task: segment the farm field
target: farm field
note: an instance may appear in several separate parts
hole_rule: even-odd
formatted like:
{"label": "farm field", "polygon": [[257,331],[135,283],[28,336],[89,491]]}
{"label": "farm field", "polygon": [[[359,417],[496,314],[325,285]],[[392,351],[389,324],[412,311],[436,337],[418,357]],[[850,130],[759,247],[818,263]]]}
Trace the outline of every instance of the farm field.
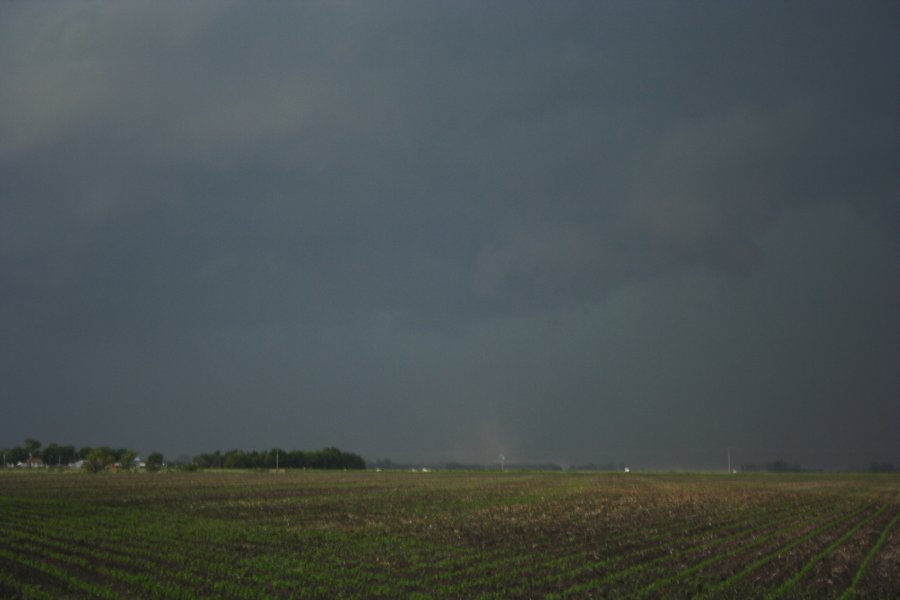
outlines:
{"label": "farm field", "polygon": [[206,472],[117,473],[99,474],[9,472],[0,474],[0,598],[506,598],[529,597],[570,598],[900,598],[900,477],[888,475],[772,475],[485,472]]}

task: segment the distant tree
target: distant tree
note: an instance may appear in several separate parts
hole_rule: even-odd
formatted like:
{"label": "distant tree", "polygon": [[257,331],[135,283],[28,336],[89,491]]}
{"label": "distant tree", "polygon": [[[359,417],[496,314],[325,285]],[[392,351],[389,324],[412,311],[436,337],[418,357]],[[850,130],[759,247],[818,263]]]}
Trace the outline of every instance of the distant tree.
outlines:
{"label": "distant tree", "polygon": [[244,453],[243,462],[244,468],[265,468],[266,453],[254,450]]}
{"label": "distant tree", "polygon": [[204,453],[194,457],[193,461],[196,466],[200,468],[223,468],[224,464],[224,458],[219,450],[217,450],[213,453]]}
{"label": "distant tree", "polygon": [[264,453],[264,467],[271,469],[276,467],[281,468],[286,467],[282,460],[285,458],[286,454],[284,450],[276,447]]}
{"label": "distant tree", "polygon": [[255,469],[274,468],[276,464],[280,468],[350,469],[366,469],[365,459],[356,454],[343,452],[335,448],[326,448],[322,450],[306,452],[298,451],[287,451],[277,448],[264,451],[246,451],[235,449],[227,451],[224,455],[218,450],[213,453],[203,453],[194,457],[193,465],[198,468],[244,468]]}
{"label": "distant tree", "polygon": [[62,448],[55,443],[49,443],[42,451],[40,455],[45,465],[50,466],[62,465]]}
{"label": "distant tree", "polygon": [[84,460],[91,452],[94,449],[90,446],[86,446],[79,449],[76,454],[77,458]]}
{"label": "distant tree", "polygon": [[226,452],[223,459],[224,467],[229,469],[250,468],[250,458],[247,453],[242,450],[234,449]]}
{"label": "distant tree", "polygon": [[122,469],[130,470],[135,467],[134,460],[138,457],[138,453],[134,450],[125,450],[118,452],[117,461]]}
{"label": "distant tree", "polygon": [[338,448],[330,447],[318,451],[306,453],[306,466],[317,469],[365,469],[366,465],[364,459],[357,454],[341,452]]}
{"label": "distant tree", "polygon": [[341,452],[336,448],[330,447],[311,453],[311,462],[310,467],[318,469],[332,469],[341,468]]}
{"label": "distant tree", "polygon": [[353,469],[366,470],[366,462],[360,455],[353,453],[342,453],[342,467],[348,469]]}
{"label": "distant tree", "polygon": [[84,467],[88,472],[95,473],[102,471],[108,466],[115,462],[115,458],[114,454],[109,448],[103,447],[99,447],[93,449],[84,459]]}
{"label": "distant tree", "polygon": [[42,446],[41,442],[35,439],[31,438],[26,438],[24,442],[24,448],[28,453],[30,458],[32,456],[37,456]]}
{"label": "distant tree", "polygon": [[60,449],[61,463],[67,465],[73,463],[75,460],[76,452],[74,446],[71,445],[59,446]]}
{"label": "distant tree", "polygon": [[287,452],[287,455],[284,459],[284,466],[287,468],[303,468],[305,465],[305,452],[298,450]]}
{"label": "distant tree", "polygon": [[774,472],[784,472],[788,471],[788,466],[786,462],[779,459],[780,460],[773,461],[767,464],[767,470]]}
{"label": "distant tree", "polygon": [[148,455],[146,462],[146,467],[148,470],[155,471],[161,469],[164,462],[164,458],[162,453],[155,452]]}
{"label": "distant tree", "polygon": [[898,472],[898,469],[892,464],[888,463],[884,463],[872,462],[868,468],[868,472],[873,473],[891,473]]}
{"label": "distant tree", "polygon": [[50,443],[41,451],[40,456],[46,466],[58,466],[67,465],[74,461],[75,450],[73,446],[61,446],[55,443]]}
{"label": "distant tree", "polygon": [[23,446],[18,446],[8,450],[7,459],[9,465],[14,465],[18,463],[23,462],[27,460],[29,456],[28,452]]}
{"label": "distant tree", "polygon": [[766,465],[766,470],[777,473],[796,472],[801,472],[804,470],[798,465],[790,464],[783,460],[780,459],[775,461],[771,462]]}

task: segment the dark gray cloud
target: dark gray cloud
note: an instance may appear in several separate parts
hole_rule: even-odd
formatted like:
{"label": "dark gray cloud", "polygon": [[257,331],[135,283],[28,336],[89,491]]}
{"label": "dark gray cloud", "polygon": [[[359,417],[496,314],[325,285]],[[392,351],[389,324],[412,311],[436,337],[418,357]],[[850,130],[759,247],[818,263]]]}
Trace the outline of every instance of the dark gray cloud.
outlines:
{"label": "dark gray cloud", "polygon": [[193,452],[214,447],[335,444],[374,457],[491,460],[500,452],[525,460],[700,466],[713,464],[729,444],[753,461],[782,457],[831,467],[900,459],[889,425],[898,415],[900,324],[900,213],[898,31],[900,11],[894,4],[556,4],[413,3],[269,5],[197,2],[188,6],[166,3],[5,4],[0,9],[0,312],[2,395],[9,400],[0,443],[12,444],[27,436]]}

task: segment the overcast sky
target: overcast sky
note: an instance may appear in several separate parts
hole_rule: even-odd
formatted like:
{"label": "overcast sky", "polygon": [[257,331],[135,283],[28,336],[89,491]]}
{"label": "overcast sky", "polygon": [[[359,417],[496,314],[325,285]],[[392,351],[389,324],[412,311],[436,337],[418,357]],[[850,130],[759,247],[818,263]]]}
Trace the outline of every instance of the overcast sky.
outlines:
{"label": "overcast sky", "polygon": [[313,449],[333,445],[371,459],[476,461],[625,462],[636,467],[723,467],[728,446],[736,464],[782,459],[808,466],[844,468],[900,459],[900,8],[895,2],[409,2],[3,2],[0,12],[0,446],[19,445],[25,437],[81,445],[109,444],[174,455],[238,447]]}

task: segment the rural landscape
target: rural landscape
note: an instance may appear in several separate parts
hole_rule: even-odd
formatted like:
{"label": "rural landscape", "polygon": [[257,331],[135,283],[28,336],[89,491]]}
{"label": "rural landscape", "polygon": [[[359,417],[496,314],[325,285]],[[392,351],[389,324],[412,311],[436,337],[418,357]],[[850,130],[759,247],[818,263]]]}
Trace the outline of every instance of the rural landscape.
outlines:
{"label": "rural landscape", "polygon": [[457,471],[451,472],[284,470],[224,470],[80,473],[68,471],[10,469],[0,475],[0,596],[16,598],[526,598],[897,598],[900,591],[900,477],[888,474],[718,474]]}
{"label": "rural landscape", "polygon": [[389,599],[900,599],[900,2],[797,1],[385,0],[266,2],[203,0],[184,2],[46,0],[0,4],[0,600]]}

